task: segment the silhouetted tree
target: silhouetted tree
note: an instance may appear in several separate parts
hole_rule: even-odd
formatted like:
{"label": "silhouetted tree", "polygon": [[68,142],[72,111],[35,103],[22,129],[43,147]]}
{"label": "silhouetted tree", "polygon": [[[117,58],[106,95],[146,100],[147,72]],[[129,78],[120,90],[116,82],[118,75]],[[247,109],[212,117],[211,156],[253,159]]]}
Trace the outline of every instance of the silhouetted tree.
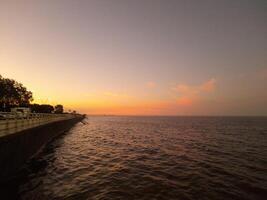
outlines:
{"label": "silhouetted tree", "polygon": [[55,108],[55,113],[62,114],[64,110],[62,105],[56,105]]}
{"label": "silhouetted tree", "polygon": [[38,104],[32,104],[29,106],[31,110],[31,112],[38,113],[39,111],[39,109],[40,105]]}
{"label": "silhouetted tree", "polygon": [[32,104],[30,105],[31,111],[31,112],[38,113],[52,113],[54,111],[54,107],[52,105],[44,104],[41,105],[37,104]]}
{"label": "silhouetted tree", "polygon": [[52,113],[54,111],[54,107],[51,105],[46,104],[42,104],[41,106],[40,104],[40,113]]}
{"label": "silhouetted tree", "polygon": [[0,75],[0,110],[3,111],[9,111],[11,107],[20,106],[29,106],[30,102],[33,100],[32,93],[32,92],[27,90],[22,84],[12,79],[4,78]]}

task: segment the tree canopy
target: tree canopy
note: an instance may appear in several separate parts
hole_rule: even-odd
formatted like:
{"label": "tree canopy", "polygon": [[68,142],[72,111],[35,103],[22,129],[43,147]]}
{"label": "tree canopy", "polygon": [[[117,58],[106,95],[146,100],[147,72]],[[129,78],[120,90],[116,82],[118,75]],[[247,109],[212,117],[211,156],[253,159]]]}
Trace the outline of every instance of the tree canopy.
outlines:
{"label": "tree canopy", "polygon": [[31,110],[31,112],[36,113],[52,113],[54,111],[54,107],[52,105],[46,104],[40,104],[42,105],[36,104],[32,104],[29,106]]}
{"label": "tree canopy", "polygon": [[64,110],[63,107],[63,105],[59,105],[61,104],[55,106],[55,113],[62,114]]}
{"label": "tree canopy", "polygon": [[20,106],[29,106],[30,102],[34,100],[33,99],[32,92],[27,90],[27,88],[23,86],[24,85],[12,79],[4,78],[0,75],[0,110],[4,111],[8,111],[11,107]]}
{"label": "tree canopy", "polygon": [[0,111],[10,111],[10,108],[19,106],[22,107],[29,107],[31,110],[31,112],[38,113],[53,113],[53,112],[62,114],[64,110],[62,105],[56,105],[54,108],[52,105],[46,104],[35,104],[37,103],[31,104],[33,100],[32,92],[27,90],[27,88],[23,86],[24,85],[12,79],[4,78],[0,75]]}

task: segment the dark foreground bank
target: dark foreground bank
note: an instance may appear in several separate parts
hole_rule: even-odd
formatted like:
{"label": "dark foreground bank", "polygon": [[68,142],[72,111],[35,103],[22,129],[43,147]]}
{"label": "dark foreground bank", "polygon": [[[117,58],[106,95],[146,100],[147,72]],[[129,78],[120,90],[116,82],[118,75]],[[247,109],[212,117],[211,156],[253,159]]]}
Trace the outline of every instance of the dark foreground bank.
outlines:
{"label": "dark foreground bank", "polygon": [[4,183],[15,177],[18,171],[26,162],[30,158],[39,152],[40,149],[51,140],[64,132],[69,130],[73,125],[82,120],[85,117],[81,115],[77,115],[75,118],[58,121],[36,127],[5,136],[0,138],[0,183]]}

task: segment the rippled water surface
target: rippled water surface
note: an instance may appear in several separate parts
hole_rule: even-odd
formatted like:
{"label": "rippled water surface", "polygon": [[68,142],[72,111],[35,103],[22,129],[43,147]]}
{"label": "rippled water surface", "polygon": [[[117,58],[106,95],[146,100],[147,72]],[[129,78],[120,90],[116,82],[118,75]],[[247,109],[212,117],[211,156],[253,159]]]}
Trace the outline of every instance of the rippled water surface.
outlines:
{"label": "rippled water surface", "polygon": [[67,133],[49,144],[39,156],[29,163],[27,178],[22,182],[18,183],[18,194],[23,199],[161,199],[251,199],[267,199],[267,118],[229,117],[90,117],[85,120],[85,124],[79,123]]}

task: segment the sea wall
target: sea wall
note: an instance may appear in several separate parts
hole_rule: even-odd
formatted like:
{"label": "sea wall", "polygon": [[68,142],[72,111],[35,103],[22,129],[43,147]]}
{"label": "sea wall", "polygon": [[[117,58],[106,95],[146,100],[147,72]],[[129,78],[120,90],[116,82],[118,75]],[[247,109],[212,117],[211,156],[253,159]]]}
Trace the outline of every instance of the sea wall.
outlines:
{"label": "sea wall", "polygon": [[16,172],[26,163],[26,161],[40,151],[41,148],[54,138],[67,131],[72,127],[78,122],[85,118],[82,116],[78,116],[74,118],[58,121],[36,127],[18,132],[13,134],[2,137],[0,137],[0,182],[5,181],[13,177]]}

